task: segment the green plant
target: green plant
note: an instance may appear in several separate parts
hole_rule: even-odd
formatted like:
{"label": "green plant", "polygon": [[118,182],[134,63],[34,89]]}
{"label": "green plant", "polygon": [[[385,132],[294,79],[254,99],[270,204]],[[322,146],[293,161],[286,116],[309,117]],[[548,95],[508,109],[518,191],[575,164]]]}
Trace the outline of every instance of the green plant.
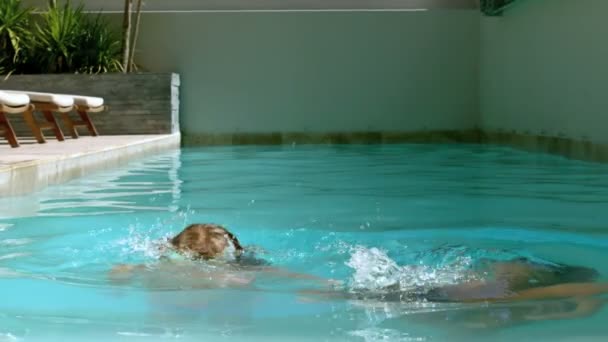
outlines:
{"label": "green plant", "polygon": [[31,25],[32,10],[28,8],[22,9],[22,0],[0,0],[0,74],[25,73],[94,73],[122,71],[120,37],[111,30],[109,25],[100,14],[93,17],[83,11],[83,5],[72,6],[71,1],[67,0],[63,5],[57,5],[55,0],[48,0],[48,10],[36,16],[35,24]]}
{"label": "green plant", "polygon": [[515,0],[480,0],[480,8],[482,12],[486,15],[491,16],[498,16],[502,15],[503,11],[514,4]]}
{"label": "green plant", "polygon": [[70,1],[67,1],[63,7],[57,6],[49,7],[48,11],[42,14],[42,22],[36,24],[36,40],[37,44],[36,55],[36,59],[42,69],[52,73],[57,73],[70,72],[74,70],[74,58],[81,38],[83,22],[86,20],[82,5],[75,8],[72,7]]}
{"label": "green plant", "polygon": [[108,24],[99,14],[92,20],[86,20],[83,22],[81,34],[79,42],[79,48],[75,53],[74,61],[73,62],[77,72],[86,73],[97,73],[117,71],[123,70],[120,59],[121,48],[120,43],[120,39],[115,32],[110,29]]}
{"label": "green plant", "polygon": [[2,56],[0,56],[0,75],[6,74],[6,67],[4,66],[6,62],[5,63],[5,58]]}
{"label": "green plant", "polygon": [[83,5],[74,8],[69,0],[62,6],[50,6],[47,12],[42,15],[42,21],[36,25],[36,61],[40,68],[39,72],[54,73],[65,73],[69,72],[92,73],[107,72],[120,70],[120,41],[110,29],[106,21],[99,15],[93,19],[83,12]]}
{"label": "green plant", "polygon": [[0,73],[11,73],[17,70],[22,62],[23,64],[28,56],[27,52],[24,48],[31,42],[30,38],[31,36],[29,18],[30,20],[31,8],[21,8],[21,0],[0,0]]}

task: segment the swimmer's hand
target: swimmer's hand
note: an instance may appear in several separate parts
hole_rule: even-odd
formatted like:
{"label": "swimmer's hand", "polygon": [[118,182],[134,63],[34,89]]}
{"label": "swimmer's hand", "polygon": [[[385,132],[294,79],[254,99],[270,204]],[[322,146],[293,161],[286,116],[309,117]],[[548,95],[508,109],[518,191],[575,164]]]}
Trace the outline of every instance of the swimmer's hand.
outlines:
{"label": "swimmer's hand", "polygon": [[324,278],[309,274],[299,273],[289,271],[281,268],[271,267],[266,267],[262,270],[267,274],[278,277],[293,279],[309,280],[319,284],[324,285],[331,287],[340,287],[344,286],[344,282],[337,280]]}
{"label": "swimmer's hand", "polygon": [[145,265],[136,265],[120,264],[113,267],[109,272],[108,277],[111,282],[115,284],[122,284],[130,281],[133,276],[135,271],[145,268]]}

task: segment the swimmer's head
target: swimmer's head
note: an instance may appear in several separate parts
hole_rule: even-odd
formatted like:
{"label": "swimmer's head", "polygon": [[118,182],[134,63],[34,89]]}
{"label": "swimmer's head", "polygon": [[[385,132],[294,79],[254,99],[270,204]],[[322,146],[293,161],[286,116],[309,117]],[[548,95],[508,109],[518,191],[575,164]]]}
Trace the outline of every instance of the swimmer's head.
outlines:
{"label": "swimmer's head", "polygon": [[192,224],[187,227],[181,232],[170,240],[170,244],[176,251],[194,258],[207,260],[217,258],[224,256],[227,251],[232,250],[235,257],[239,257],[243,252],[243,248],[237,238],[225,228],[221,226],[213,224]]}

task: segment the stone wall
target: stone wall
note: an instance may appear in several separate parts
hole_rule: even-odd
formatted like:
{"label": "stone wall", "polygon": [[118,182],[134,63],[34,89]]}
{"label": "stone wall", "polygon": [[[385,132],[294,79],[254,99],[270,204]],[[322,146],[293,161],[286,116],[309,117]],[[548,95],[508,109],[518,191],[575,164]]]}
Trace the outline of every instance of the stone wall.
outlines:
{"label": "stone wall", "polygon": [[[34,75],[14,75],[0,81],[0,89],[7,90],[22,90],[59,93],[103,97],[108,108],[105,112],[91,114],[92,119],[101,135],[154,134],[167,134],[179,132],[179,93],[180,79],[178,74],[166,73],[143,73],[139,74],[102,74],[92,75],[70,74]],[[10,119],[19,137],[33,136],[20,115],[11,115]],[[50,131],[46,136],[51,137]]]}

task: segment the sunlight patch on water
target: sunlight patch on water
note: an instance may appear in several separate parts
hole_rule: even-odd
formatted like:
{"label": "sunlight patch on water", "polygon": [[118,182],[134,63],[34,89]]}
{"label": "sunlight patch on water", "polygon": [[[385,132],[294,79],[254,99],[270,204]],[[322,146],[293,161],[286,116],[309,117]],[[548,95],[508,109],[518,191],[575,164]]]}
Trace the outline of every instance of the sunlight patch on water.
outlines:
{"label": "sunlight patch on water", "polygon": [[14,271],[14,270],[7,268],[0,267],[0,278],[13,278],[25,276],[22,273]]}
{"label": "sunlight patch on water", "polygon": [[33,242],[35,240],[27,238],[22,238],[20,239],[9,239],[1,240],[0,242],[0,246],[16,246],[29,244]]}
{"label": "sunlight patch on water", "polygon": [[9,253],[11,254],[0,255],[0,260],[5,260],[18,258],[30,255],[30,253]]}
{"label": "sunlight patch on water", "polygon": [[8,342],[19,341],[19,338],[10,333],[0,333],[0,342]]}

